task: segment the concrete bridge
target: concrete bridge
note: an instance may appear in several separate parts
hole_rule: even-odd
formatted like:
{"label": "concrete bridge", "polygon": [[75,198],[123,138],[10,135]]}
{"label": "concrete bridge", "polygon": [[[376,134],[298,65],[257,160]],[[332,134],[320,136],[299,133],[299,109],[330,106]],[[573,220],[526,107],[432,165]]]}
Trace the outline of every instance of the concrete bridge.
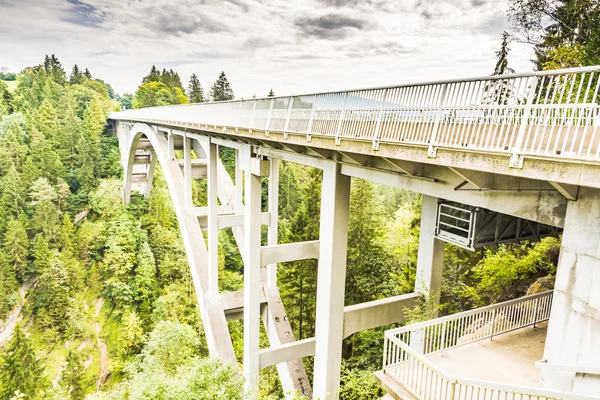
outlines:
{"label": "concrete bridge", "polygon": [[[440,291],[445,241],[467,248],[563,234],[553,301],[524,299],[519,307],[522,324],[509,325],[516,330],[549,319],[543,362],[536,364],[541,370],[541,388],[455,378],[447,375],[424,356],[457,345],[444,335],[434,346],[431,332],[446,332],[445,322],[386,333],[384,368],[379,376],[392,397],[412,399],[591,399],[600,392],[600,251],[600,108],[598,101],[600,66],[582,68],[336,92],[141,109],[110,114],[110,120],[118,136],[125,174],[124,193],[126,203],[134,189],[148,197],[157,160],[162,168],[172,196],[193,277],[211,355],[236,364],[227,321],[244,318],[244,373],[249,397],[253,397],[259,370],[275,364],[285,391],[295,390],[317,399],[335,398],[339,387],[342,339],[356,332],[403,321],[403,310],[424,292]],[[415,291],[411,294],[350,306],[344,305],[350,179],[360,178],[424,194]],[[278,175],[280,159],[321,169],[323,173],[319,241],[278,244]],[[303,259],[319,259],[315,338],[295,340],[277,287],[277,263]],[[218,293],[218,230],[231,227],[244,261],[244,291]],[[208,179],[208,207],[196,207],[192,202],[192,179]],[[218,145],[237,150],[235,179],[231,179],[218,158]],[[457,339],[472,331],[474,321],[487,321],[495,331],[488,312],[483,320],[471,316],[453,334]],[[261,210],[261,177],[269,176],[268,211]],[[309,382],[301,357],[315,355],[314,382]],[[267,349],[258,347],[261,319],[271,344]],[[268,225],[268,245],[261,245],[261,225]],[[432,379],[407,380],[414,373]],[[434,376],[446,385],[431,386]],[[512,322],[516,313],[502,316]],[[178,159],[174,150],[184,150]],[[208,246],[202,232],[208,232]]]}

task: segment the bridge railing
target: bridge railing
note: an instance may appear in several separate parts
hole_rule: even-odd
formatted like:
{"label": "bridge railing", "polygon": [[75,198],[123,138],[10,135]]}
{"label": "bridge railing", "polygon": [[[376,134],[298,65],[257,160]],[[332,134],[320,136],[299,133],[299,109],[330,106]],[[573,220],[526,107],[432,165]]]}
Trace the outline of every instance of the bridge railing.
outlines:
{"label": "bridge railing", "polygon": [[416,398],[426,400],[510,400],[591,399],[595,397],[567,393],[453,376],[446,373],[429,360],[426,356],[493,337],[507,332],[536,324],[549,318],[552,300],[552,291],[546,292],[432,320],[386,331],[384,344],[383,367],[385,373],[390,376]]}
{"label": "bridge railing", "polygon": [[114,118],[144,118],[155,121],[172,121],[201,126],[206,125],[268,131],[279,131],[288,134],[335,137],[337,142],[345,138],[372,141],[375,148],[382,142],[427,146],[431,149],[446,148],[506,153],[513,155],[529,155],[587,160],[600,160],[600,115],[599,110],[600,66],[519,74],[386,87],[371,89],[219,102],[136,110],[113,114]]}

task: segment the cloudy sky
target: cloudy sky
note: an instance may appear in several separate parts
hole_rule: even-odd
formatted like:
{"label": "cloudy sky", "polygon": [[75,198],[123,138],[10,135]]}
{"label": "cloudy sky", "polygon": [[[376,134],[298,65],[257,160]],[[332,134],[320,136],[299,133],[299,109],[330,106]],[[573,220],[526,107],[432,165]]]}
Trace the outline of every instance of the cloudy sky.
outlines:
{"label": "cloudy sky", "polygon": [[[221,70],[226,72],[237,97],[265,96],[271,87],[279,95],[339,89],[346,89],[469,76],[489,75],[493,70],[501,32],[509,27],[506,21],[506,0],[0,0],[0,65],[19,72],[23,67],[40,63],[46,53],[55,53],[69,72],[73,64],[89,68],[93,75],[108,82],[120,93],[134,91],[152,64],[177,70],[186,84],[191,73],[196,73],[205,89],[215,80]],[[531,48],[514,42],[510,58],[511,66],[518,71],[531,71]]]}

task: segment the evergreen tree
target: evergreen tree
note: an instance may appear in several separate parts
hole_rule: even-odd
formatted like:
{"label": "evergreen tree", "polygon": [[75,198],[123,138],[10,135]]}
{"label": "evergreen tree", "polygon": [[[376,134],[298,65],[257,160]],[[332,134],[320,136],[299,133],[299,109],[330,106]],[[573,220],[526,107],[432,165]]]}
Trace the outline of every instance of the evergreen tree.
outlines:
{"label": "evergreen tree", "polygon": [[54,187],[50,184],[46,178],[38,178],[33,184],[31,188],[30,195],[31,199],[30,203],[34,208],[34,213],[32,221],[33,228],[38,232],[42,232],[47,238],[52,238],[58,221],[58,209],[55,202],[58,196]]}
{"label": "evergreen tree", "polygon": [[48,246],[48,242],[46,240],[42,235],[38,235],[35,240],[33,251],[33,262],[34,272],[38,277],[49,269],[49,261],[51,257],[51,253]]}
{"label": "evergreen tree", "polygon": [[44,375],[44,366],[37,356],[30,339],[28,339],[20,325],[17,325],[10,340],[2,351],[0,358],[0,399],[7,400],[12,398],[16,391],[24,394],[26,398],[36,398],[48,387],[48,383]]}
{"label": "evergreen tree", "polygon": [[152,65],[150,73],[145,77],[143,78],[142,83],[143,84],[154,82],[161,82],[161,76],[160,72],[156,67],[155,65]]}
{"label": "evergreen tree", "polygon": [[209,92],[210,96],[213,101],[223,101],[230,100],[234,99],[234,94],[229,82],[224,72],[222,71],[219,76],[217,80],[212,85]]}
{"label": "evergreen tree", "polygon": [[90,71],[86,68],[83,74],[84,77],[90,80],[92,79],[92,76]]}
{"label": "evergreen tree", "polygon": [[267,97],[274,97],[275,95],[273,89],[270,89],[270,90]]}
{"label": "evergreen tree", "polygon": [[192,74],[189,81],[188,90],[188,98],[190,103],[199,103],[204,102],[204,96],[203,89],[196,75],[197,74]]}
{"label": "evergreen tree", "polygon": [[7,262],[13,265],[17,280],[23,283],[27,274],[28,252],[29,243],[26,230],[20,219],[10,219],[8,222],[3,242],[4,249]]}
{"label": "evergreen tree", "polygon": [[0,290],[0,320],[4,319],[7,314],[13,305],[13,294],[18,287],[15,275],[14,266],[7,259],[5,252],[0,247],[0,286],[3,290]]}
{"label": "evergreen tree", "polygon": [[[499,79],[488,82],[484,89],[486,95],[484,102],[491,104],[503,105],[508,103],[514,92],[514,83],[508,80]],[[498,60],[495,67],[493,75],[498,75],[513,74],[515,71],[508,66],[508,56],[510,49],[508,46],[510,36],[507,32],[503,32],[501,36],[502,38],[501,47],[496,53]]]}
{"label": "evergreen tree", "polygon": [[[10,217],[17,218],[24,204],[24,199],[23,184],[20,176],[14,164],[12,164],[7,173],[1,180],[1,190],[0,205],[1,215],[6,222]],[[0,222],[0,229],[4,224]],[[4,230],[1,228],[0,232]]]}
{"label": "evergreen tree", "polygon": [[66,358],[66,362],[67,364],[65,370],[62,374],[61,379],[61,385],[68,391],[70,400],[83,400],[85,397],[85,391],[84,372],[85,372],[80,353],[75,351],[69,351]]}
{"label": "evergreen tree", "polygon": [[83,80],[83,75],[76,63],[73,67],[69,80],[70,84],[81,84]]}

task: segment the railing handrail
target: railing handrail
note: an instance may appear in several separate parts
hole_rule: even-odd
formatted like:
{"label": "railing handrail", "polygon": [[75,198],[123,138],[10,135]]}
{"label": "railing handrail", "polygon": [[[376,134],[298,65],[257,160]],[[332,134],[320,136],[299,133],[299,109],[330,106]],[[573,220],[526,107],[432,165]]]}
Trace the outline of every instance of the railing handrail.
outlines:
{"label": "railing handrail", "polygon": [[[471,387],[473,394],[476,388],[508,394],[519,394],[531,397],[543,397],[547,399],[564,398],[575,400],[590,400],[599,398],[589,395],[577,394],[532,387],[461,377],[450,374],[438,367],[427,358],[424,351],[413,348],[413,335],[417,334],[417,339],[424,338],[425,328],[433,326],[447,326],[447,322],[465,318],[468,322],[463,328],[476,320],[468,317],[481,315],[487,324],[491,323],[491,331],[477,337],[474,341],[483,340],[491,335],[504,333],[508,330],[495,331],[494,320],[485,320],[485,316],[492,311],[494,316],[499,314],[494,310],[506,309],[510,315],[510,307],[519,304],[530,304],[537,308],[524,309],[528,318],[522,319],[517,315],[518,326],[510,329],[517,329],[548,318],[546,313],[540,316],[537,307],[541,307],[547,312],[547,302],[536,300],[552,296],[553,291],[544,292],[452,315],[406,326],[398,329],[390,330],[385,332],[385,348],[387,353],[391,345],[401,349],[400,353],[392,347],[392,353],[402,355],[391,360],[384,355],[384,371],[389,371],[392,377],[399,379],[394,373],[394,369],[409,362],[410,358],[417,361],[418,365],[436,375],[453,387]],[[438,390],[438,382],[436,378],[436,386],[427,388],[419,388],[419,383],[413,383],[404,387],[418,397],[421,392],[427,393]],[[437,327],[430,332],[443,332]],[[458,340],[463,336],[459,335],[453,338]],[[433,378],[424,385],[433,383]],[[450,349],[457,344],[450,344]],[[434,351],[427,354],[436,353]],[[404,384],[400,379],[400,383]]]}
{"label": "railing handrail", "polygon": [[551,290],[519,298],[474,309],[450,315],[408,325],[385,331],[386,334],[394,335],[430,326],[437,325],[442,323],[485,312],[515,304],[523,303],[536,298],[551,296],[554,291]]}
{"label": "railing handrail", "polygon": [[396,337],[388,337],[388,339],[402,348],[406,352],[423,364],[437,373],[444,379],[452,383],[484,387],[492,389],[523,393],[524,392],[534,390],[536,394],[553,397],[569,395],[569,400],[598,400],[598,397],[564,392],[551,390],[540,388],[536,388],[519,385],[505,384],[498,382],[481,380],[456,376],[447,373],[442,369],[438,367],[433,363]]}
{"label": "railing handrail", "polygon": [[246,102],[259,100],[288,99],[292,97],[304,97],[320,95],[344,93],[367,91],[412,87],[431,86],[436,85],[466,82],[473,82],[490,81],[519,78],[560,75],[566,75],[574,73],[580,73],[600,71],[600,66],[588,66],[586,67],[579,67],[551,70],[526,72],[510,74],[469,77],[441,80],[423,81],[412,83],[408,83],[380,86],[356,88],[343,90],[335,90],[320,92],[293,94],[281,96],[265,97],[259,97],[247,99],[235,99],[222,101],[174,105],[154,107],[155,108],[195,106],[207,104],[220,104]]}

